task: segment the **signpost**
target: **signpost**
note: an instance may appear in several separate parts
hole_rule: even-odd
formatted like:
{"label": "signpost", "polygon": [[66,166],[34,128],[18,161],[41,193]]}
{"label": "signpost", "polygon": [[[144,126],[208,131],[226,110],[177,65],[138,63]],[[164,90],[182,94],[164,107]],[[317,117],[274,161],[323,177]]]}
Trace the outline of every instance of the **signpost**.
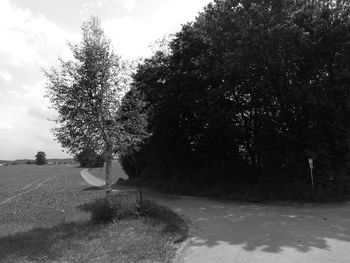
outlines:
{"label": "signpost", "polygon": [[310,169],[311,183],[311,187],[313,191],[314,189],[314,185],[313,170],[313,159],[311,158],[309,158],[308,161]]}

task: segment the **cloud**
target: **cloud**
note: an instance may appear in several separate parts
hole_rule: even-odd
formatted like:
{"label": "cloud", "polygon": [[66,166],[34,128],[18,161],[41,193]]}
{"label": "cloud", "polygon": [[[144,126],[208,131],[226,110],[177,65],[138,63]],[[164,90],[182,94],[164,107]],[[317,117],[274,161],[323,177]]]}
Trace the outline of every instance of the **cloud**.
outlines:
{"label": "cloud", "polygon": [[83,11],[80,12],[83,13],[90,13],[91,11],[95,11],[95,9],[100,9],[105,5],[110,3],[114,4],[113,3],[121,4],[124,8],[126,10],[129,12],[133,11],[136,7],[136,1],[134,0],[93,0],[95,1],[83,3],[82,6]]}
{"label": "cloud", "polygon": [[13,78],[13,76],[6,70],[0,70],[0,78],[1,78],[6,82],[10,82]]}
{"label": "cloud", "polygon": [[[103,27],[107,36],[111,38],[113,46],[114,46],[118,54],[122,54],[127,58],[147,57],[152,54],[150,46],[157,40],[162,38],[166,35],[174,33],[181,29],[181,24],[183,24],[194,20],[197,15],[210,1],[206,0],[189,1],[185,0],[172,0],[155,9],[151,12],[150,17],[146,22],[138,19],[134,16],[128,15],[118,18],[106,20],[103,23]],[[134,1],[132,0],[124,0],[125,5],[130,1],[130,6]]]}
{"label": "cloud", "polygon": [[46,107],[44,106],[39,106],[37,105],[30,107],[27,112],[29,113],[28,114],[38,119],[39,120],[43,120],[45,121],[53,119],[57,116],[56,113],[50,110]]}
{"label": "cloud", "polygon": [[36,83],[31,85],[29,84],[23,84],[22,87],[21,91],[22,91],[24,97],[30,100],[32,99],[36,99],[44,103],[48,102],[47,101],[44,96],[45,94],[45,80],[43,79],[36,82]]}
{"label": "cloud", "polygon": [[124,17],[115,19],[107,20],[103,23],[103,27],[107,36],[112,40],[112,44],[118,54],[122,54],[125,58],[133,58],[141,56],[149,55],[148,45],[153,38],[153,36],[147,26],[142,23],[142,22],[131,16],[124,16]]}
{"label": "cloud", "polygon": [[29,9],[19,8],[11,4],[9,0],[0,0],[0,29],[1,33],[0,50],[0,57],[3,64],[17,67],[40,66],[49,66],[51,61],[56,60],[58,56],[67,52],[66,39],[69,39],[70,34],[66,31],[40,14],[34,15]]}
{"label": "cloud", "polygon": [[153,23],[158,25],[158,31],[163,33],[163,34],[167,33],[171,33],[177,31],[181,29],[181,25],[194,20],[198,13],[202,11],[205,6],[212,1],[206,0],[198,0],[194,1],[180,0],[170,0],[166,4],[159,7],[154,10],[151,14],[153,19]]}
{"label": "cloud", "polygon": [[9,124],[4,122],[0,122],[0,131],[4,131],[9,129],[13,126]]}
{"label": "cloud", "polygon": [[136,5],[136,4],[135,0],[123,0],[122,3],[123,1],[123,5],[126,10],[130,12],[135,9]]}
{"label": "cloud", "polygon": [[107,2],[109,0],[95,0],[95,1],[83,3],[82,6],[82,7],[84,10],[89,12],[91,10],[97,8],[101,8],[103,4]]}

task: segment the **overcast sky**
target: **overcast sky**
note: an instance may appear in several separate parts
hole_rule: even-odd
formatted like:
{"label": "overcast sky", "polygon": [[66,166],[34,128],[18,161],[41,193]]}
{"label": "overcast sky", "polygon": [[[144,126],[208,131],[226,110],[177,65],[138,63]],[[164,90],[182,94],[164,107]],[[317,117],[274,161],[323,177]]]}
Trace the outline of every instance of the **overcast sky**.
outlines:
{"label": "overcast sky", "polygon": [[0,46],[0,159],[6,159],[33,158],[37,151],[45,151],[48,158],[60,158],[68,156],[54,139],[50,132],[53,123],[47,120],[55,117],[55,113],[48,109],[48,102],[43,98],[45,81],[42,70],[57,65],[57,57],[66,57],[69,51],[66,45],[67,41],[78,41],[80,37],[80,25],[92,14],[96,14],[101,17],[105,32],[111,39],[116,52],[125,58],[130,59],[149,56],[151,52],[150,45],[167,34],[176,32],[181,28],[181,24],[192,21],[210,0],[0,0],[0,33],[1,37]]}

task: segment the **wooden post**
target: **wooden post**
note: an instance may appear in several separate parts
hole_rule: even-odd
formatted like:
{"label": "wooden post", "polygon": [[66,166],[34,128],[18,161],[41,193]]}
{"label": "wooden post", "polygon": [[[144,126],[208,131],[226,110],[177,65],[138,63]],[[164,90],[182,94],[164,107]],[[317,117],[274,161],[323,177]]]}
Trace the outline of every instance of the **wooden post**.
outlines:
{"label": "wooden post", "polygon": [[313,192],[314,189],[314,183],[313,168],[313,159],[311,158],[308,159],[310,171],[311,181],[311,188]]}
{"label": "wooden post", "polygon": [[139,195],[140,205],[144,204],[143,203],[143,197],[142,186],[140,182],[139,187]]}

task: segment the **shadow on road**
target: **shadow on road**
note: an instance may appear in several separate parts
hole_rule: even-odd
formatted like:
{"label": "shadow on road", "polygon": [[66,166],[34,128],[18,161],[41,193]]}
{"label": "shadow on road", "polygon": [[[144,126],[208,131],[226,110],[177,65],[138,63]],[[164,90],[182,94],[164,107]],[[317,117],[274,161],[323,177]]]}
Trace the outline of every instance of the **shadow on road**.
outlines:
{"label": "shadow on road", "polygon": [[81,190],[82,191],[92,191],[101,190],[105,190],[105,187],[90,186],[92,187],[88,187]]}
{"label": "shadow on road", "polygon": [[350,204],[315,205],[291,204],[254,204],[241,202],[221,202],[214,200],[191,197],[184,197],[172,195],[167,195],[149,192],[147,197],[152,198],[164,205],[168,206],[192,222],[192,226],[194,239],[190,246],[202,246],[213,247],[223,242],[240,247],[247,251],[253,251],[259,249],[268,253],[279,253],[285,248],[292,248],[300,252],[307,252],[314,248],[331,250],[329,240],[335,240],[349,242],[350,249]]}

